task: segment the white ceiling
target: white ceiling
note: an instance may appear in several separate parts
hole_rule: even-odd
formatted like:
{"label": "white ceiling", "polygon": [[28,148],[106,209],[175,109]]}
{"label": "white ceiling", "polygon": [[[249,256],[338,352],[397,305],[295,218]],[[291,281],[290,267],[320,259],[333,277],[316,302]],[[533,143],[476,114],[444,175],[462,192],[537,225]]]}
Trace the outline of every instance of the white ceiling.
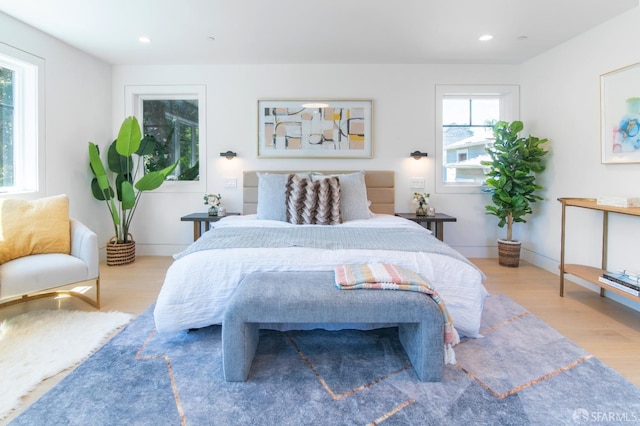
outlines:
{"label": "white ceiling", "polygon": [[[521,63],[638,5],[638,0],[276,0],[0,0],[0,11],[54,36],[111,64],[326,63],[397,63],[408,64],[431,63]],[[491,33],[495,38],[488,42],[478,42],[478,36]],[[145,46],[137,41],[142,34],[150,37],[153,41]]]}

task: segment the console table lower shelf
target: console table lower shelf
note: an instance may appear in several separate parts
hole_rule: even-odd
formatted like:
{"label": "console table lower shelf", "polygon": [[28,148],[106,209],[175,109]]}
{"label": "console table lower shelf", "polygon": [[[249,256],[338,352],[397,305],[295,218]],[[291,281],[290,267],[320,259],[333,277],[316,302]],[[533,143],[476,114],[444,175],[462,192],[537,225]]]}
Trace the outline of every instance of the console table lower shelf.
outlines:
{"label": "console table lower shelf", "polygon": [[[604,295],[604,290],[609,291],[628,298],[637,302],[640,302],[640,297],[631,294],[609,285],[600,281],[599,278],[602,274],[607,272],[606,270],[599,268],[578,264],[564,264],[564,274],[569,274],[589,282],[600,287],[600,291],[601,295]],[[563,276],[561,280],[565,280]],[[564,287],[564,283],[562,283],[562,287]]]}

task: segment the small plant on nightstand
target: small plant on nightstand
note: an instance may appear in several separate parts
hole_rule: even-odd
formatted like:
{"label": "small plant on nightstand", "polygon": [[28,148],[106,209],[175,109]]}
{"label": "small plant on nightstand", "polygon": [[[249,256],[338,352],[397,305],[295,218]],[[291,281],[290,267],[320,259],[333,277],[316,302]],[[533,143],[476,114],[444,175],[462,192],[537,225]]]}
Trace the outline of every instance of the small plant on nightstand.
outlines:
{"label": "small plant on nightstand", "polygon": [[428,193],[421,193],[415,192],[412,201],[413,203],[418,205],[416,212],[416,216],[426,216],[426,209],[429,204],[429,200],[430,194]]}
{"label": "small plant on nightstand", "polygon": [[218,214],[221,203],[221,194],[204,194],[204,204],[210,206],[208,210],[209,216],[217,216]]}

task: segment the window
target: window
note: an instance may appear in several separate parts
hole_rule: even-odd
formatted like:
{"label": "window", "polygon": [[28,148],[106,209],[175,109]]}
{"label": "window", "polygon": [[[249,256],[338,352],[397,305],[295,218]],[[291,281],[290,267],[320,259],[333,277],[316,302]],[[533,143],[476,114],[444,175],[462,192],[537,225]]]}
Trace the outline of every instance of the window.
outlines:
{"label": "window", "polygon": [[43,98],[43,77],[40,69],[44,63],[41,59],[5,45],[0,44],[0,193],[33,193],[44,192],[44,164],[43,153],[44,139],[39,121],[43,119],[42,107],[38,100]]}
{"label": "window", "polygon": [[485,150],[493,143],[493,125],[500,120],[510,121],[518,117],[518,86],[460,86],[438,85],[436,89],[436,136],[437,144],[436,169],[439,175],[436,179],[436,187],[439,192],[475,192],[485,180],[484,170],[480,162],[488,157]]}
{"label": "window", "polygon": [[[135,115],[141,123],[143,134],[151,136],[155,139],[155,151],[145,160],[145,171],[153,171],[160,170],[178,161],[178,166],[168,178],[180,186],[179,191],[187,190],[202,191],[206,174],[206,162],[199,161],[206,158],[205,149],[206,141],[200,138],[205,134],[205,86],[127,86],[126,95],[129,102],[127,115]],[[157,190],[172,191],[179,189],[172,182],[162,186]],[[201,175],[203,183],[199,184]]]}
{"label": "window", "polygon": [[198,99],[164,99],[160,100],[142,99],[142,128],[143,134],[152,136],[156,142],[154,151],[145,161],[145,172],[158,171],[163,169],[178,161],[178,165],[172,174],[174,180],[199,180],[199,158],[198,154],[199,138]]}

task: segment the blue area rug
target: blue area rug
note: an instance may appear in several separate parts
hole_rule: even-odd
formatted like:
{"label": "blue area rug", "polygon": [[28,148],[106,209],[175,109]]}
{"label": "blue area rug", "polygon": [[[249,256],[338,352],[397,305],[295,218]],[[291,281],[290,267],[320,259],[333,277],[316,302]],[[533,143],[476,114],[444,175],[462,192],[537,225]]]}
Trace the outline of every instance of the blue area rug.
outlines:
{"label": "blue area rug", "polygon": [[483,339],[464,339],[456,348],[458,365],[446,365],[441,383],[423,383],[418,380],[398,340],[396,328],[364,332],[351,330],[334,332],[320,330],[283,333],[263,330],[248,382],[228,383],[223,380],[220,326],[164,335],[155,333],[151,308],[144,313],[13,421],[12,425],[362,425],[370,424],[401,425],[458,425],[481,424],[504,425],[627,424],[640,421],[640,389],[505,296],[496,295],[487,299],[483,321]]}

